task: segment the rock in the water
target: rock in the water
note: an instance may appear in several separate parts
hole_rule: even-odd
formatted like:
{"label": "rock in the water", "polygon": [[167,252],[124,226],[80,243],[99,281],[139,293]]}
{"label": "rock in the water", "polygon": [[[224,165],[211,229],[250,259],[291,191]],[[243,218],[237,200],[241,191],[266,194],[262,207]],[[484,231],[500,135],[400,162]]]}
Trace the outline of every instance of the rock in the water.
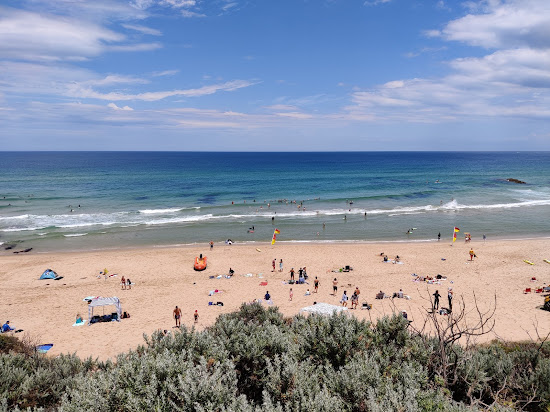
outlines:
{"label": "rock in the water", "polygon": [[513,182],[519,184],[525,184],[527,183],[518,179],[513,178],[509,178],[505,180],[508,180],[506,181]]}

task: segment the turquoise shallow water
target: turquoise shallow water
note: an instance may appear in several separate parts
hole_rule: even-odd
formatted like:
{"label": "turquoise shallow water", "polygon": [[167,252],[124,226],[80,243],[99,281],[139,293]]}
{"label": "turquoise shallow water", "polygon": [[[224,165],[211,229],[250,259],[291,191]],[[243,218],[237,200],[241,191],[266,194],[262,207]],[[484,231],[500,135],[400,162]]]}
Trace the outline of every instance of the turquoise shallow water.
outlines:
{"label": "turquoise shallow water", "polygon": [[[426,241],[435,239],[440,231],[443,239],[450,239],[454,225],[476,237],[503,238],[541,237],[550,235],[550,153],[510,152],[467,153],[461,152],[265,153],[104,152],[2,152],[0,156],[0,241],[4,245],[17,244],[16,249],[32,247],[37,251],[98,249],[133,246],[184,244],[232,239],[237,242],[264,242],[270,240],[275,226],[280,230],[279,241]],[[506,178],[516,178],[528,183],[519,184],[508,182]],[[418,228],[410,234],[405,233],[411,228]]]}

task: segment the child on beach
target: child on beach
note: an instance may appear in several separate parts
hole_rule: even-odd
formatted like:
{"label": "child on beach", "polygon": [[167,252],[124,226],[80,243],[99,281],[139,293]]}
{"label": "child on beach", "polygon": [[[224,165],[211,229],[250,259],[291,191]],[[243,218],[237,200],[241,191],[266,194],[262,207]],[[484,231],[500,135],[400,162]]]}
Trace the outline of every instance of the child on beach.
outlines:
{"label": "child on beach", "polygon": [[293,292],[292,288],[290,288],[289,295],[289,301],[292,301],[293,299]]}
{"label": "child on beach", "polygon": [[337,278],[334,278],[333,283],[333,295],[336,296],[337,290],[338,288],[337,287],[338,283]]}
{"label": "child on beach", "polygon": [[194,315],[194,322],[195,324],[198,323],[199,313],[198,315],[198,310],[195,310]]}
{"label": "child on beach", "polygon": [[316,277],[315,276],[314,285],[314,293],[317,293],[318,292],[319,282],[318,278]]}
{"label": "child on beach", "polygon": [[280,259],[279,264],[279,272],[282,272],[283,270],[283,261],[284,260]]}
{"label": "child on beach", "polygon": [[276,259],[273,259],[272,264],[272,272],[275,272],[276,264]]}
{"label": "child on beach", "polygon": [[121,281],[121,289],[124,290],[126,289],[126,280],[124,276],[122,276]]}

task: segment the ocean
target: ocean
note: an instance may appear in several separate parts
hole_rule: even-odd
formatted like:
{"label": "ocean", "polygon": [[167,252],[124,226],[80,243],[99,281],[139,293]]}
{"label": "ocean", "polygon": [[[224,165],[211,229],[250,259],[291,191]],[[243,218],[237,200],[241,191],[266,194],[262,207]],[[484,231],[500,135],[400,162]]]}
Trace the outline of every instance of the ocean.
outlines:
{"label": "ocean", "polygon": [[[450,242],[454,226],[460,228],[459,239],[469,232],[474,240],[486,235],[488,239],[513,239],[550,236],[550,152],[377,152],[293,153],[117,152],[0,152],[0,248],[4,253],[32,247],[35,252],[108,249],[142,246],[161,246],[216,242],[230,239],[237,243],[270,241],[275,228],[280,229],[277,242],[402,241],[435,241],[439,232],[442,240]],[[508,178],[523,180],[527,184],[509,183]]]}

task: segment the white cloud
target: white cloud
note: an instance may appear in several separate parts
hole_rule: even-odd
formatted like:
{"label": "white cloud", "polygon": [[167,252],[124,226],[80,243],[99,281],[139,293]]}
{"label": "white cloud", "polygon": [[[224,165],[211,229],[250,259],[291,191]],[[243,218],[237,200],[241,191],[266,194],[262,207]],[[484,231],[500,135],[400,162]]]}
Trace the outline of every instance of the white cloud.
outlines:
{"label": "white cloud", "polygon": [[130,24],[122,24],[122,26],[128,29],[140,32],[140,33],[157,36],[162,36],[162,32],[159,30],[147,27],[142,25]]}
{"label": "white cloud", "polygon": [[80,84],[84,84],[92,86],[105,86],[117,84],[146,84],[150,81],[132,76],[114,75],[107,75],[106,77],[99,79],[94,79],[83,82]]}
{"label": "white cloud", "polygon": [[130,106],[126,106],[120,107],[118,106],[114,103],[112,102],[110,103],[106,106],[115,110],[128,111],[133,111],[133,108],[129,107]]}
{"label": "white cloud", "polygon": [[194,0],[162,0],[161,3],[175,8],[187,8],[192,7],[196,5],[196,1]]}
{"label": "white cloud", "polygon": [[152,76],[155,77],[171,76],[179,73],[179,70],[164,70],[166,71],[154,72],[153,71]]}
{"label": "white cloud", "polygon": [[451,70],[449,74],[440,78],[422,79],[403,79],[392,81],[369,90],[355,90],[351,97],[353,104],[344,108],[344,116],[369,121],[397,120],[415,122],[435,122],[457,119],[488,117],[550,119],[550,93],[550,2],[546,0],[489,0],[470,5],[470,14],[450,22],[441,30],[426,32],[430,36],[437,36],[449,41],[460,41],[470,45],[498,49],[482,57],[463,57],[446,62]]}
{"label": "white cloud", "polygon": [[154,42],[152,43],[140,43],[136,44],[118,45],[107,46],[105,49],[107,51],[146,51],[155,50],[163,47],[161,43]]}
{"label": "white cloud", "polygon": [[232,91],[257,84],[258,83],[242,80],[235,80],[223,83],[205,86],[195,89],[177,90],[153,92],[148,92],[136,94],[128,94],[117,92],[104,93],[98,92],[89,87],[83,86],[80,84],[74,84],[69,86],[68,95],[73,97],[82,98],[88,98],[104,100],[119,101],[133,100],[156,101],[175,96],[196,97],[213,94],[219,91]]}
{"label": "white cloud", "polygon": [[297,119],[309,119],[313,117],[312,115],[304,113],[296,112],[280,112],[274,114],[281,117],[287,117]]}
{"label": "white cloud", "polygon": [[515,48],[519,47],[542,48],[550,48],[550,0],[509,0],[507,1],[491,1],[485,4],[483,11],[479,14],[470,14],[450,22],[440,31],[432,31],[427,35],[440,36],[448,40],[460,41],[475,46],[479,46],[487,48]]}
{"label": "white cloud", "polygon": [[236,2],[232,2],[225,4],[222,8],[223,11],[226,11],[237,6],[239,4]]}
{"label": "white cloud", "polygon": [[371,6],[376,6],[376,5],[388,3],[392,1],[392,0],[368,0],[364,2],[364,5]]}
{"label": "white cloud", "polygon": [[198,17],[198,18],[202,17],[206,17],[206,15],[201,13],[196,12],[187,10],[182,10],[181,13],[182,16],[188,18],[193,18]]}
{"label": "white cloud", "polygon": [[125,40],[123,35],[112,31],[93,23],[81,20],[69,19],[63,17],[29,12],[0,7],[0,57],[44,61],[66,60],[96,56],[103,52],[106,45]]}

